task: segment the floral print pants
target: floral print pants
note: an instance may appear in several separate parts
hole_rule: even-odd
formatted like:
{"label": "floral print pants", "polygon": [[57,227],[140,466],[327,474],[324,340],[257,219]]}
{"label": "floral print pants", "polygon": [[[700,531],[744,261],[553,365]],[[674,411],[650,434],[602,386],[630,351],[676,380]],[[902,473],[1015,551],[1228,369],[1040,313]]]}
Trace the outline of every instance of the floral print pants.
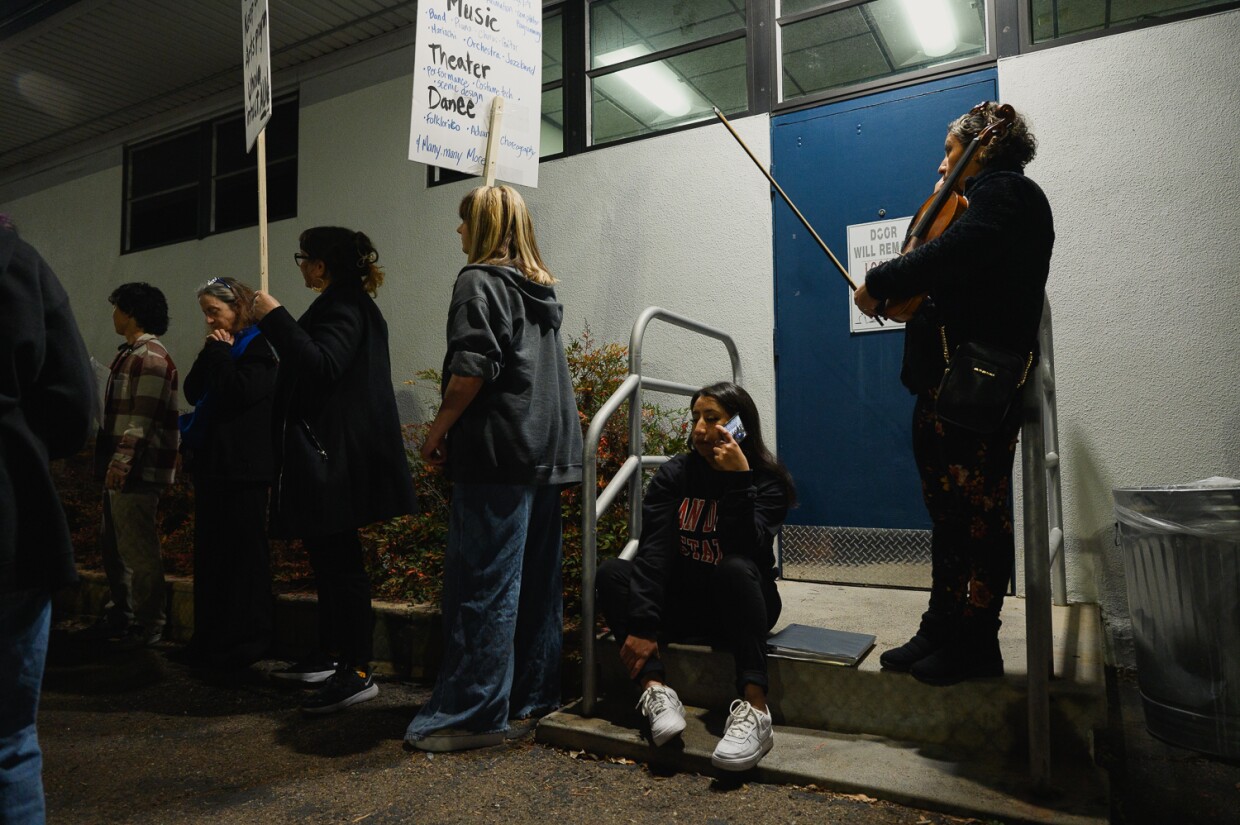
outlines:
{"label": "floral print pants", "polygon": [[1014,453],[1021,421],[1020,403],[1015,404],[995,433],[980,434],[940,421],[935,413],[937,388],[917,395],[912,428],[913,449],[922,484],[923,499],[933,523],[931,612],[958,617],[997,621],[1013,570],[1015,553],[1012,521],[1011,488]]}

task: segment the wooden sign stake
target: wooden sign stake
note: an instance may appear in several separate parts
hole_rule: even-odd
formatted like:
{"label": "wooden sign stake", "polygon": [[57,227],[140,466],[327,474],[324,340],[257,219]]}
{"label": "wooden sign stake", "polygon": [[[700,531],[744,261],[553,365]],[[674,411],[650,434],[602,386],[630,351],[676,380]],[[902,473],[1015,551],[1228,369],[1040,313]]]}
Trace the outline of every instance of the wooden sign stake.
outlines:
{"label": "wooden sign stake", "polygon": [[484,169],[485,185],[489,187],[495,185],[496,173],[496,163],[498,154],[500,131],[503,109],[503,97],[495,96],[492,103],[488,129],[488,136]]}
{"label": "wooden sign stake", "polygon": [[267,200],[267,171],[265,137],[265,126],[257,136],[258,206],[260,245],[260,288],[264,293],[269,291],[268,239]]}

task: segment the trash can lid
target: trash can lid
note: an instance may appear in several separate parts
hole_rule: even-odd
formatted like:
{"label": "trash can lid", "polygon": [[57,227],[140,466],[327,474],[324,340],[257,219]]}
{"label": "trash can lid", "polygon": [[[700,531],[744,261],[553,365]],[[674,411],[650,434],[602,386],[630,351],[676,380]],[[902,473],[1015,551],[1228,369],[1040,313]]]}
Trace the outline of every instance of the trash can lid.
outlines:
{"label": "trash can lid", "polygon": [[1129,527],[1162,532],[1186,533],[1211,538],[1233,538],[1240,541],[1240,480],[1215,477],[1187,484],[1141,487],[1122,487],[1113,489],[1116,519]]}

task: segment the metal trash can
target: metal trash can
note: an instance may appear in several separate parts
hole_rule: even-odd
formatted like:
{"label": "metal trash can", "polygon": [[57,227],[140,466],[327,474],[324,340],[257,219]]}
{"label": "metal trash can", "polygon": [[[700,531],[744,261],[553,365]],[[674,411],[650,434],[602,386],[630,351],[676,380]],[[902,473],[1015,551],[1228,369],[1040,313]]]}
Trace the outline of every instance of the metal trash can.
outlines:
{"label": "metal trash can", "polygon": [[1227,758],[1240,758],[1240,480],[1210,479],[1190,485],[1115,489],[1113,493],[1136,650],[1138,687],[1142,696],[1147,726],[1152,734],[1172,744]]}

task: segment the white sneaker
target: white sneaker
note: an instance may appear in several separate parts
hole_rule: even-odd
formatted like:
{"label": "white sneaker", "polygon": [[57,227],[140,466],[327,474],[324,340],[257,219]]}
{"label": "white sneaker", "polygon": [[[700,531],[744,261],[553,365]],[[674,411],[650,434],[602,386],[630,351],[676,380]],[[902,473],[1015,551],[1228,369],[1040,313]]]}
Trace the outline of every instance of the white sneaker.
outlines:
{"label": "white sneaker", "polygon": [[641,695],[637,707],[648,718],[653,744],[659,746],[683,731],[686,725],[683,706],[674,690],[664,684],[652,683]]}
{"label": "white sneaker", "polygon": [[773,746],[772,720],[769,712],[757,710],[746,701],[739,699],[732,702],[724,735],[712,755],[712,764],[719,769],[731,771],[743,771],[754,767]]}

